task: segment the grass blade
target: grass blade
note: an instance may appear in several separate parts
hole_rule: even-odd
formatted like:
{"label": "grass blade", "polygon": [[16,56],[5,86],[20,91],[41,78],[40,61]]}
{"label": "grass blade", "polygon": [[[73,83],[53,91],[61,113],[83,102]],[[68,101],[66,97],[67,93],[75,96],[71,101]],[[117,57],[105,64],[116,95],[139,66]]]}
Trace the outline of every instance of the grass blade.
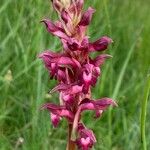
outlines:
{"label": "grass blade", "polygon": [[150,73],[147,78],[147,81],[145,86],[143,99],[142,103],[141,118],[141,141],[143,149],[143,150],[147,150],[146,142],[145,129],[146,115],[147,102],[149,94],[150,86]]}

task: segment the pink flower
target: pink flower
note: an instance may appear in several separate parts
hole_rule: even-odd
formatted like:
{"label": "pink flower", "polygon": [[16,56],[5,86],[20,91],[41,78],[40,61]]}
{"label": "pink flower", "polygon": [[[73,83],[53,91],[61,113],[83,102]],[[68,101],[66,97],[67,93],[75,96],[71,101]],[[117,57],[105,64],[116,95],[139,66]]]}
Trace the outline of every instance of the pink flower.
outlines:
{"label": "pink flower", "polygon": [[92,130],[90,130],[85,128],[81,130],[79,130],[79,137],[76,141],[77,144],[79,149],[85,150],[89,150],[87,149],[92,148],[92,146],[96,143],[96,139]]}
{"label": "pink flower", "polygon": [[54,127],[58,127],[57,126],[59,122],[62,117],[66,118],[69,122],[73,122],[74,115],[71,111],[66,109],[64,106],[59,106],[51,103],[47,103],[43,105],[42,108],[43,109],[47,109],[50,113],[52,122]]}
{"label": "pink flower", "polygon": [[102,112],[108,108],[108,106],[112,105],[113,106],[117,106],[117,105],[112,99],[108,98],[104,98],[96,100],[91,100],[86,98],[84,99],[83,99],[78,107],[78,109],[74,117],[73,127],[72,134],[72,139],[74,140],[76,138],[75,135],[76,132],[78,127],[78,124],[80,120],[81,113],[86,110],[94,110],[95,112],[95,118],[97,118],[101,116]]}

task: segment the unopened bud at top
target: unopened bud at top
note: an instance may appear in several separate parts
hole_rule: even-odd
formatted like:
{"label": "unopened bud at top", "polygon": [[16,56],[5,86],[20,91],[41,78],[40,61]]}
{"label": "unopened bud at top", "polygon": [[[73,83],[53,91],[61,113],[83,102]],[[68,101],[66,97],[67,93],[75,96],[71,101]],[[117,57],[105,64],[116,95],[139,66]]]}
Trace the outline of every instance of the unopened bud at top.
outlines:
{"label": "unopened bud at top", "polygon": [[52,0],[53,6],[59,14],[60,13],[61,13],[63,9],[65,9],[69,7],[71,3],[71,0]]}
{"label": "unopened bud at top", "polygon": [[64,7],[66,7],[70,6],[71,0],[60,0]]}

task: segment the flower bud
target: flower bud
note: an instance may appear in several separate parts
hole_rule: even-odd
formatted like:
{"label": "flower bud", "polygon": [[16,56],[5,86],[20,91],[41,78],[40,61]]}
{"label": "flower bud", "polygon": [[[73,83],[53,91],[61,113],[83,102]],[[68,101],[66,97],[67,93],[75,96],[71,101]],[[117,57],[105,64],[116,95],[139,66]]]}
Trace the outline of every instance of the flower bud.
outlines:
{"label": "flower bud", "polygon": [[52,0],[53,6],[59,14],[60,13],[61,13],[62,10],[68,8],[70,5],[70,0]]}

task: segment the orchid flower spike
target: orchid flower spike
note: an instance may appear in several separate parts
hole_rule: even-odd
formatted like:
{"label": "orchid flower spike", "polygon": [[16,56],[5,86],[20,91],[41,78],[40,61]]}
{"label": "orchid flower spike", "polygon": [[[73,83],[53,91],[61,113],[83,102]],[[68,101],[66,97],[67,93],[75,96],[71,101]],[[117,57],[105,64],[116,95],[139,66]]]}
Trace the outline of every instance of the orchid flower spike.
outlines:
{"label": "orchid flower spike", "polygon": [[51,50],[47,50],[39,54],[39,58],[43,60],[45,66],[49,73],[51,79],[57,80],[57,85],[50,91],[51,93],[55,92],[59,92],[59,103],[54,104],[50,102],[43,105],[42,108],[48,110],[49,112],[52,124],[55,128],[59,126],[59,122],[64,118],[68,121],[68,139],[67,150],[74,150],[77,148],[83,150],[88,150],[92,148],[98,139],[97,140],[92,130],[87,128],[82,121],[82,115],[84,111],[94,111],[95,113],[94,118],[99,118],[109,106],[117,106],[116,102],[110,98],[102,98],[95,100],[92,97],[91,88],[96,86],[97,81],[101,74],[101,67],[105,62],[106,59],[111,58],[111,56],[107,54],[99,54],[94,58],[91,57],[91,53],[105,51],[113,41],[110,37],[105,36],[101,37],[94,42],[91,42],[89,36],[87,36],[87,29],[92,20],[93,15],[95,11],[91,6],[85,12],[83,9],[84,0],[51,0],[53,7],[58,14],[60,20],[54,22],[48,19],[42,19],[41,23],[42,22],[45,26],[47,31],[54,36],[58,37],[62,43],[62,47],[60,52],[54,52]]}

